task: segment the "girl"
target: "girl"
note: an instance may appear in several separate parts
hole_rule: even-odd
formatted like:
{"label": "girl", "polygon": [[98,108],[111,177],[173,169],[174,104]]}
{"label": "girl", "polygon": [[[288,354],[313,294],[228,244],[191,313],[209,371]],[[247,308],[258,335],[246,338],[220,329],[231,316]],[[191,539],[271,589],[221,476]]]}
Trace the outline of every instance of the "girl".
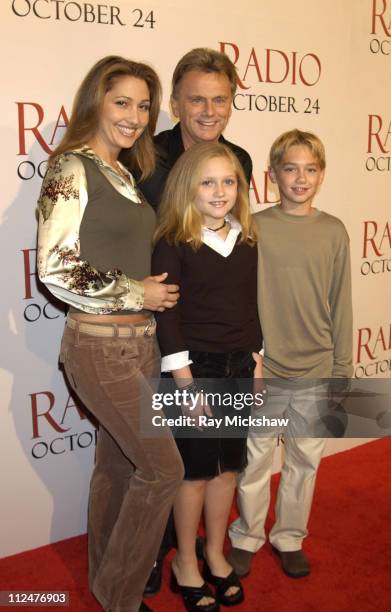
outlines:
{"label": "girl", "polygon": [[[196,392],[196,378],[214,379],[208,386],[208,391],[234,391],[238,389],[235,378],[252,378],[254,366],[253,351],[258,352],[262,346],[262,336],[257,311],[257,259],[256,238],[248,203],[248,187],[239,161],[227,147],[219,143],[196,144],[183,154],[172,170],[166,185],[160,210],[155,248],[152,259],[152,269],[168,271],[168,282],[180,285],[180,300],[173,309],[158,314],[158,339],[162,354],[162,371],[171,373],[178,388]],[[218,609],[218,604],[233,605],[240,603],[244,597],[241,584],[223,554],[223,545],[238,472],[246,467],[246,432],[235,438],[212,428],[213,435],[199,424],[176,439],[185,467],[185,477],[174,504],[174,515],[178,541],[178,550],[172,564],[172,586],[181,591],[187,610],[210,611]],[[200,576],[195,551],[195,540],[202,510],[205,518],[206,538],[205,555],[207,580],[216,586],[216,598]],[[199,416],[217,416],[218,409],[199,401],[192,412],[182,405],[183,411],[198,421]],[[222,407],[225,414],[239,414],[231,407]],[[260,361],[255,375],[261,376]]]}

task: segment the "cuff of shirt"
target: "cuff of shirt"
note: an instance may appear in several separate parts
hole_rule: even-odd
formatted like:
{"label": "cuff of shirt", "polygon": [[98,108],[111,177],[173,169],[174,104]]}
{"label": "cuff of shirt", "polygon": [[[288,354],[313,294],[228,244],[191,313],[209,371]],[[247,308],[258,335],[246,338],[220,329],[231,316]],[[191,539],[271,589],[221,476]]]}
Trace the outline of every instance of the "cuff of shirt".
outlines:
{"label": "cuff of shirt", "polygon": [[144,285],[142,281],[138,281],[127,278],[128,290],[128,294],[126,297],[124,309],[134,310],[137,311],[142,310],[144,303]]}
{"label": "cuff of shirt", "polygon": [[189,365],[193,363],[189,358],[189,351],[183,351],[172,354],[163,357],[161,363],[161,372],[169,372],[173,370],[176,370]]}

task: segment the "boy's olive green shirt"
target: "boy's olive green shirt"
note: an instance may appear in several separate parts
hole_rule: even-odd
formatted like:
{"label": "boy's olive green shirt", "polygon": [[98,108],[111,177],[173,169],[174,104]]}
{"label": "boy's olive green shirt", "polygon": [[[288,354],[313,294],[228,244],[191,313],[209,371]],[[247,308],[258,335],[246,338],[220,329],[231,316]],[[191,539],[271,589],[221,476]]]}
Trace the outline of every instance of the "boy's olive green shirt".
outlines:
{"label": "boy's olive green shirt", "polygon": [[286,213],[278,205],[254,215],[259,232],[258,255],[258,307],[264,338],[265,355],[264,364],[273,375],[284,378],[311,378],[350,377],[353,371],[352,362],[352,306],[349,237],[343,224],[339,219],[313,208],[311,215],[297,216]]}

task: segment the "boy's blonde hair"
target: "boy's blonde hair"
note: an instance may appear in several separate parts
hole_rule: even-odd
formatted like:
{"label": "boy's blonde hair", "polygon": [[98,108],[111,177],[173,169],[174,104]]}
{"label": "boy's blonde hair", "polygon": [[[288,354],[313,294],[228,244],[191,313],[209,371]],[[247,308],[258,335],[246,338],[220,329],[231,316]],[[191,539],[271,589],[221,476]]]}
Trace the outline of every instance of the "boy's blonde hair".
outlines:
{"label": "boy's blonde hair", "polygon": [[218,143],[201,143],[194,145],[182,154],[175,164],[169,175],[163,194],[159,209],[157,229],[155,233],[155,241],[162,237],[166,238],[170,244],[176,244],[189,242],[195,251],[202,246],[201,236],[202,228],[202,216],[195,204],[195,198],[205,164],[214,157],[225,157],[232,163],[238,182],[237,199],[231,213],[241,224],[242,230],[240,241],[253,244],[257,237],[250,210],[248,195],[248,185],[241,164],[233,152],[225,145]]}
{"label": "boy's blonde hair", "polygon": [[325,169],[326,165],[325,151],[324,146],[320,139],[315,134],[294,129],[283,133],[273,142],[270,152],[270,165],[273,170],[277,169],[283,157],[290,147],[300,145],[308,147],[318,163],[321,170]]}

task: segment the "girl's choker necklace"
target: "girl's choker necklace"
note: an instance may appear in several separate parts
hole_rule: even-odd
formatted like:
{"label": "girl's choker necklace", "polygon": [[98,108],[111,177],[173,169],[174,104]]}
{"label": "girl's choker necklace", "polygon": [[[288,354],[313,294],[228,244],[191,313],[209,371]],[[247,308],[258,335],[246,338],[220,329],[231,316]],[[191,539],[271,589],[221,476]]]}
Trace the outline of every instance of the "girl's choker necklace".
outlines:
{"label": "girl's choker necklace", "polygon": [[227,222],[228,221],[224,220],[223,224],[220,226],[216,228],[211,228],[207,227],[207,229],[211,231],[216,232],[224,228]]}

